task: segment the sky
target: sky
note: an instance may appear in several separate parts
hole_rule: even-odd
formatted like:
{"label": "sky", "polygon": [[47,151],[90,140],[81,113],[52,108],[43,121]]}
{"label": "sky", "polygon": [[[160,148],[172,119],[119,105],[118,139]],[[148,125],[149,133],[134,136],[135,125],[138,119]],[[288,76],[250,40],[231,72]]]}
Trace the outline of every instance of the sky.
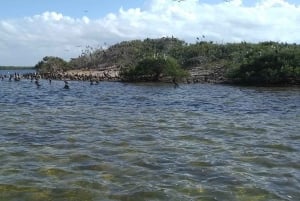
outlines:
{"label": "sky", "polygon": [[274,41],[300,44],[300,0],[182,0],[109,0],[5,0],[0,0],[1,5],[0,14],[0,66],[33,66],[45,56],[58,56],[68,61],[72,58],[78,57],[87,46],[95,48],[106,47],[122,41],[150,38],[175,37],[190,43],[195,43],[197,38],[218,43],[226,43],[247,41],[255,43],[265,41]]}

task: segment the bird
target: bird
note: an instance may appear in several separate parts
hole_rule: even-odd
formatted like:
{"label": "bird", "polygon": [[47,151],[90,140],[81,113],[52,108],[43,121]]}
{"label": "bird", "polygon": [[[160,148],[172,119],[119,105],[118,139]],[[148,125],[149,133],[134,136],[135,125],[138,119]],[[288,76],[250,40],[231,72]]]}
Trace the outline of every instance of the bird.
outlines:
{"label": "bird", "polygon": [[39,87],[41,86],[38,79],[36,79],[35,82],[36,86]]}
{"label": "bird", "polygon": [[67,81],[65,79],[64,82],[65,84],[64,89],[69,89],[70,88]]}

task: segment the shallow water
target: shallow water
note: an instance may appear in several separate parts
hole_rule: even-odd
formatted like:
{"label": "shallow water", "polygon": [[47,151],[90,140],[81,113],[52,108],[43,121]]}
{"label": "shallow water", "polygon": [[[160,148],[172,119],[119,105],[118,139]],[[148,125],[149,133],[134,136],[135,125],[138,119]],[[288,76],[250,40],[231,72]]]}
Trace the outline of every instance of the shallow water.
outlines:
{"label": "shallow water", "polygon": [[63,81],[52,81],[51,85],[45,80],[41,80],[41,87],[37,88],[29,79],[18,82],[0,81],[0,200],[81,200],[250,200],[300,200],[300,88],[252,88],[205,84],[183,85],[175,89],[169,84],[127,84],[111,82],[102,82],[98,85],[91,86],[88,82],[69,82],[70,90],[63,90]]}

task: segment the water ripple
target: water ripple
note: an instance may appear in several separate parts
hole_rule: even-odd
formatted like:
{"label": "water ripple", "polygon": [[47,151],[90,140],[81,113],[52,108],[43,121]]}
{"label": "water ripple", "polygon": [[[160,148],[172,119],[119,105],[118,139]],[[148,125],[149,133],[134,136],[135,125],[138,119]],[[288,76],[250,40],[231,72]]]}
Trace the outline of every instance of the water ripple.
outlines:
{"label": "water ripple", "polygon": [[1,200],[17,200],[21,197],[25,200],[242,200],[297,200],[300,196],[300,156],[300,135],[300,92],[299,88],[253,88],[216,85],[182,85],[176,89],[167,84],[128,84],[104,82],[93,86],[83,82],[70,82],[70,90],[63,90],[63,82],[53,81],[51,85],[46,81],[42,81],[39,89],[31,81],[9,82],[5,80],[0,82],[0,143],[0,188]]}

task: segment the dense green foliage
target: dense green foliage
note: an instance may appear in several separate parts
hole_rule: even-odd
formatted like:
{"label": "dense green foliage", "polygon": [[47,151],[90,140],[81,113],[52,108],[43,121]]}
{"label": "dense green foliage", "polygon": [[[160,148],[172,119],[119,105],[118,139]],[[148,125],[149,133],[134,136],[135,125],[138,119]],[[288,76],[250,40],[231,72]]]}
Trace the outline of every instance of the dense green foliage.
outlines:
{"label": "dense green foliage", "polygon": [[300,48],[298,45],[294,45],[280,44],[272,42],[266,42],[256,45],[249,45],[249,47],[240,52],[240,54],[232,58],[230,73],[227,75],[235,81],[242,83],[249,84],[281,84],[286,83],[291,84],[295,84],[299,82],[300,76]]}
{"label": "dense green foliage", "polygon": [[55,73],[69,69],[68,68],[68,63],[62,59],[58,57],[51,57],[45,56],[42,61],[38,62],[39,63],[35,65],[36,70],[40,72],[41,73]]}
{"label": "dense green foliage", "polygon": [[159,77],[167,76],[172,77],[170,78],[176,79],[184,77],[188,75],[187,72],[182,69],[174,58],[168,57],[164,57],[160,56],[158,57],[147,57],[138,62],[138,64],[133,68],[127,69],[123,72],[122,73],[123,80],[130,81],[157,81],[161,78]]}
{"label": "dense green foliage", "polygon": [[121,69],[123,80],[159,80],[160,76],[182,77],[187,75],[183,70],[191,71],[197,67],[205,66],[206,70],[210,70],[213,72],[217,65],[225,70],[221,72],[226,72],[227,81],[236,83],[257,84],[300,84],[300,45],[272,42],[264,42],[256,44],[243,42],[237,43],[218,44],[211,42],[201,41],[198,37],[196,43],[190,44],[173,37],[165,37],[158,39],[152,39],[125,41],[111,46],[106,49],[102,48],[98,48],[94,49],[89,47],[77,58],[73,59],[68,63],[56,57],[46,57],[35,67],[44,72],[71,69],[104,69],[111,66]]}

